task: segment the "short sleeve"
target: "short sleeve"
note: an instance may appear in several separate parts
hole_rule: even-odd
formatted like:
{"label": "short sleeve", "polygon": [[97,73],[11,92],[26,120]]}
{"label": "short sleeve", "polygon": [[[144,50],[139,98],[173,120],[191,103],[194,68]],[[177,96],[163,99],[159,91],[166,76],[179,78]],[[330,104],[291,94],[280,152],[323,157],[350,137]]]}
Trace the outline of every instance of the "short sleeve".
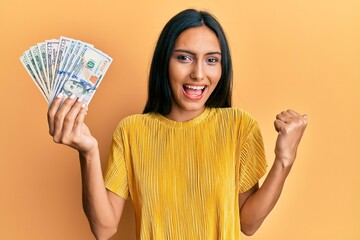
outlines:
{"label": "short sleeve", "polygon": [[241,138],[240,160],[239,175],[238,184],[239,182],[239,192],[241,193],[245,192],[255,185],[266,172],[267,165],[266,160],[263,141],[262,136],[260,130],[256,121],[252,119],[249,120],[248,130],[244,131],[245,132]]}
{"label": "short sleeve", "polygon": [[124,143],[123,134],[120,127],[118,126],[115,132],[114,132],[110,150],[107,169],[105,173],[105,187],[126,200],[129,196],[128,177],[125,158],[125,148]]}

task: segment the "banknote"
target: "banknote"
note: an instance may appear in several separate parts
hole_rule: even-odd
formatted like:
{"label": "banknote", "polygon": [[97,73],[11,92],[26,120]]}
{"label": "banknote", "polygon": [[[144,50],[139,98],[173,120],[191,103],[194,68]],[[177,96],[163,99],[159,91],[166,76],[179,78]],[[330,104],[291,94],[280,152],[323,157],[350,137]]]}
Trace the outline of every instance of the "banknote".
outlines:
{"label": "banknote", "polygon": [[59,84],[60,83],[67,79],[70,75],[76,64],[73,62],[77,60],[80,49],[81,49],[85,46],[84,45],[82,42],[78,41],[75,46],[73,50],[71,52],[69,51],[66,62],[64,62],[63,66],[59,72],[58,71],[56,78],[57,78],[56,83],[58,84],[54,86],[54,89],[53,94],[55,94],[58,92],[58,88]]}
{"label": "banknote", "polygon": [[37,45],[32,47],[31,46],[30,50],[33,57],[34,62],[37,69],[38,73],[43,85],[47,91],[47,92],[51,92],[50,91],[47,81],[48,82],[45,71],[44,66],[42,62],[42,58],[41,56],[38,48]]}
{"label": "banknote", "polygon": [[56,79],[55,83],[53,87],[52,95],[50,95],[50,99],[52,99],[57,95],[60,93],[62,84],[63,82],[68,80],[71,75],[75,70],[75,69],[78,65],[87,48],[92,47],[86,44],[82,44],[80,50],[76,49],[76,50],[71,58],[71,63],[69,60],[68,66],[65,67],[65,71],[60,71],[56,73]]}
{"label": "banknote", "polygon": [[35,75],[38,82],[41,87],[45,91],[47,96],[49,96],[48,91],[45,87],[42,78],[41,80],[41,75],[39,71],[37,66],[36,65],[36,61],[35,63],[34,57],[31,51],[32,50],[28,50],[23,53],[28,61],[30,67]]}
{"label": "banknote", "polygon": [[56,82],[58,72],[62,62],[64,59],[65,52],[66,52],[72,40],[72,39],[65,37],[61,37],[59,41],[59,44],[57,53],[54,65],[53,73],[54,83]]}
{"label": "banknote", "polygon": [[23,65],[30,76],[34,82],[47,102],[49,101],[49,96],[48,98],[47,93],[43,88],[39,81],[40,81],[34,72],[32,67],[31,67],[29,62],[25,54],[23,54],[20,58],[20,60]]}
{"label": "banknote", "polygon": [[[62,53],[62,61],[61,59],[60,64],[57,68],[57,70],[54,77],[55,78],[54,82],[57,83],[52,87],[55,89],[57,88],[58,82],[60,82],[63,80],[64,76],[72,62],[74,51],[76,51],[78,43],[78,41],[68,39],[68,40],[65,41],[65,49],[63,53],[59,52],[61,55]],[[60,40],[60,44],[62,41],[63,40]]]}
{"label": "banknote", "polygon": [[[38,43],[37,46],[41,57],[42,65],[43,65],[46,78],[48,81],[48,69],[46,57],[46,43]],[[47,84],[49,85],[49,83],[47,80]]]}
{"label": "banknote", "polygon": [[51,40],[47,40],[45,41],[46,45],[46,54],[48,70],[48,76],[50,88],[50,90],[52,90],[54,78],[54,74],[53,73],[55,70],[55,62],[57,54],[59,44],[59,40],[53,39]]}
{"label": "banknote", "polygon": [[51,39],[37,44],[24,52],[20,59],[22,64],[31,78],[38,88],[45,99],[50,104],[58,94],[63,93],[69,96],[74,95],[83,99],[85,103],[89,104],[93,96],[104,77],[112,61],[111,57],[94,47],[94,45],[67,37],[62,36],[58,39]]}
{"label": "banknote", "polygon": [[[62,92],[69,96],[74,94],[78,97],[83,97],[85,102],[89,104],[94,94],[102,80],[109,67],[112,62],[112,58],[108,56],[100,51],[88,46],[83,48],[85,49],[77,57],[77,59],[74,63],[71,73],[62,81],[58,83],[58,87],[56,93],[56,95]],[[58,74],[64,74],[63,72]],[[53,100],[54,96],[53,94],[52,98]]]}

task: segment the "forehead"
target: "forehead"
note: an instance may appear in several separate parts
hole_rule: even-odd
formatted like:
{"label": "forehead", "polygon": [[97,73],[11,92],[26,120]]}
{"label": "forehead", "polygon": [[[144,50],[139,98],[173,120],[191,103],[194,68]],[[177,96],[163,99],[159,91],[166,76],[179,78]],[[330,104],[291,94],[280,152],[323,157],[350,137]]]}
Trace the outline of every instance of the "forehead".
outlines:
{"label": "forehead", "polygon": [[190,50],[196,52],[211,52],[215,51],[220,52],[220,44],[218,39],[215,33],[210,29],[206,26],[200,26],[202,27],[198,27],[190,28],[182,32],[177,39],[175,43],[174,49],[185,49]]}

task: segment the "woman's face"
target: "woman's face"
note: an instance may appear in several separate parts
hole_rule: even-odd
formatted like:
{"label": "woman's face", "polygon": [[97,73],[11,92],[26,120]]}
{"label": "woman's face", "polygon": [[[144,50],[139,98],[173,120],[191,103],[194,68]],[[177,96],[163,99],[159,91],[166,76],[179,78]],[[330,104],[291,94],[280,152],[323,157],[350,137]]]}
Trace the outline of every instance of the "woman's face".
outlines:
{"label": "woman's face", "polygon": [[172,108],[170,113],[167,117],[176,121],[187,121],[198,116],[204,111],[206,102],[217,85],[221,77],[221,50],[219,41],[215,33],[206,26],[191,28],[184,31],[180,34],[175,43],[173,52],[169,64],[169,79],[173,97]]}

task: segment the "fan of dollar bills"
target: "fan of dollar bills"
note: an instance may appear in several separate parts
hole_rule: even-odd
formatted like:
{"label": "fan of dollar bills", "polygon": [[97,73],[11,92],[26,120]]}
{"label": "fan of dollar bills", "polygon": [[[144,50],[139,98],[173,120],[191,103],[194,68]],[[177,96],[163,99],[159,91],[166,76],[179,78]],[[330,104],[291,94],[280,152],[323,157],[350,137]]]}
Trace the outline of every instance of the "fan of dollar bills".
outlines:
{"label": "fan of dollar bills", "polygon": [[93,45],[66,37],[60,37],[60,39],[46,40],[45,42],[39,43],[24,52],[20,60],[31,77],[48,103],[52,102],[55,96],[62,92],[69,96],[74,94],[78,97],[83,97],[85,102],[89,104],[91,99],[104,76],[113,59],[93,46]]}

